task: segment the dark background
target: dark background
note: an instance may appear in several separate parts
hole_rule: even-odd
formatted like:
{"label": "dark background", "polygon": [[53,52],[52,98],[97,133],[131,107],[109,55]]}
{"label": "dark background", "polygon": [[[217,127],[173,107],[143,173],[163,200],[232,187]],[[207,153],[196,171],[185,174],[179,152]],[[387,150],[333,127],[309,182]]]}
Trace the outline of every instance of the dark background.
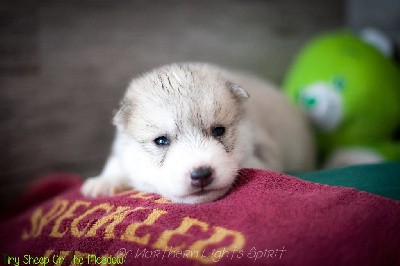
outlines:
{"label": "dark background", "polygon": [[252,72],[280,84],[297,51],[311,38],[320,33],[339,28],[347,27],[357,30],[369,25],[377,26],[399,40],[399,20],[400,1],[392,0],[330,0],[322,1],[318,0],[300,1],[296,0],[242,1],[214,0],[180,1],[111,1],[107,0],[59,1],[3,1],[0,5],[0,175],[1,187],[0,196],[2,208],[18,196],[29,183],[40,175],[51,172],[76,172],[85,177],[98,174],[109,151],[113,136],[112,115],[130,79],[137,74],[163,64],[186,60],[209,62]]}

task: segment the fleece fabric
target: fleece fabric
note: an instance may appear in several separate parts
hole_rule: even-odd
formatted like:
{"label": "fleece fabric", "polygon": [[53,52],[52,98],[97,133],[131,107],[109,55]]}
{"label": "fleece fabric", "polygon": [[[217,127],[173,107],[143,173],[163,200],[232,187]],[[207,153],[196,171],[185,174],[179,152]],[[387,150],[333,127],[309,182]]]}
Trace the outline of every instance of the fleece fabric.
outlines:
{"label": "fleece fabric", "polygon": [[157,195],[131,191],[109,197],[90,199],[83,197],[78,190],[82,182],[79,176],[71,174],[54,174],[38,181],[14,208],[15,213],[0,224],[0,251],[3,264],[10,265],[47,265],[99,265],[104,264],[127,265],[336,265],[400,265],[400,201],[386,198],[353,189],[313,183],[279,173],[261,170],[242,169],[236,184],[226,196],[214,202],[194,205],[175,204]]}
{"label": "fleece fabric", "polygon": [[354,165],[338,168],[301,173],[294,174],[295,176],[308,181],[325,184],[332,185],[349,187],[390,198],[400,200],[400,161],[394,161],[392,162],[388,162],[360,165]]}

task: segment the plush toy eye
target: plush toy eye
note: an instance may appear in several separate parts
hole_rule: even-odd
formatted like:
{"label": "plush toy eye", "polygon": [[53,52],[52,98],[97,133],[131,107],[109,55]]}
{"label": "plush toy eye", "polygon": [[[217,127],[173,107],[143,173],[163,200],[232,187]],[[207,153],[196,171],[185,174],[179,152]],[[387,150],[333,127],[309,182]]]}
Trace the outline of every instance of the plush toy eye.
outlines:
{"label": "plush toy eye", "polygon": [[332,82],[335,88],[339,90],[340,91],[344,90],[346,83],[345,85],[345,81],[343,77],[339,76],[335,76],[334,78],[333,76]]}
{"label": "plush toy eye", "polygon": [[312,109],[317,103],[317,99],[314,97],[304,97],[302,98],[303,102],[303,106],[304,105],[306,109]]}
{"label": "plush toy eye", "polygon": [[166,146],[170,145],[170,140],[165,136],[159,136],[161,137],[156,137],[158,138],[154,139],[154,143],[158,146]]}
{"label": "plush toy eye", "polygon": [[212,132],[212,136],[216,138],[219,137],[223,136],[225,134],[226,128],[221,126],[219,126],[214,128],[213,127],[211,134]]}

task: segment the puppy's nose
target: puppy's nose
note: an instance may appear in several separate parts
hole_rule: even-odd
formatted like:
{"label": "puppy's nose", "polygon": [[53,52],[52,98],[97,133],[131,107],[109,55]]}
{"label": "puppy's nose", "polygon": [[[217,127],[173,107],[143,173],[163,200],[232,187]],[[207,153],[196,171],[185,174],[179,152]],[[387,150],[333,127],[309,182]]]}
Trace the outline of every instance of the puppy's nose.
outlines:
{"label": "puppy's nose", "polygon": [[209,185],[212,181],[212,169],[209,167],[201,167],[194,169],[191,173],[191,184],[196,187],[200,187],[203,188]]}

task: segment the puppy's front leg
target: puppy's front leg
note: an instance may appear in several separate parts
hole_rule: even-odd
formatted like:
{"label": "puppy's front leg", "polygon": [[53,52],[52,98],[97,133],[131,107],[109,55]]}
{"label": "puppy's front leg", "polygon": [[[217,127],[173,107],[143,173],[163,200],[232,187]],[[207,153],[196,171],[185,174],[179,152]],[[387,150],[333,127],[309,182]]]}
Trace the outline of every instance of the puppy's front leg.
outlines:
{"label": "puppy's front leg", "polygon": [[106,196],[113,195],[129,188],[127,177],[123,170],[117,157],[112,154],[108,159],[104,168],[101,174],[97,177],[90,178],[86,180],[81,189],[81,193],[86,196],[93,198],[101,196]]}

